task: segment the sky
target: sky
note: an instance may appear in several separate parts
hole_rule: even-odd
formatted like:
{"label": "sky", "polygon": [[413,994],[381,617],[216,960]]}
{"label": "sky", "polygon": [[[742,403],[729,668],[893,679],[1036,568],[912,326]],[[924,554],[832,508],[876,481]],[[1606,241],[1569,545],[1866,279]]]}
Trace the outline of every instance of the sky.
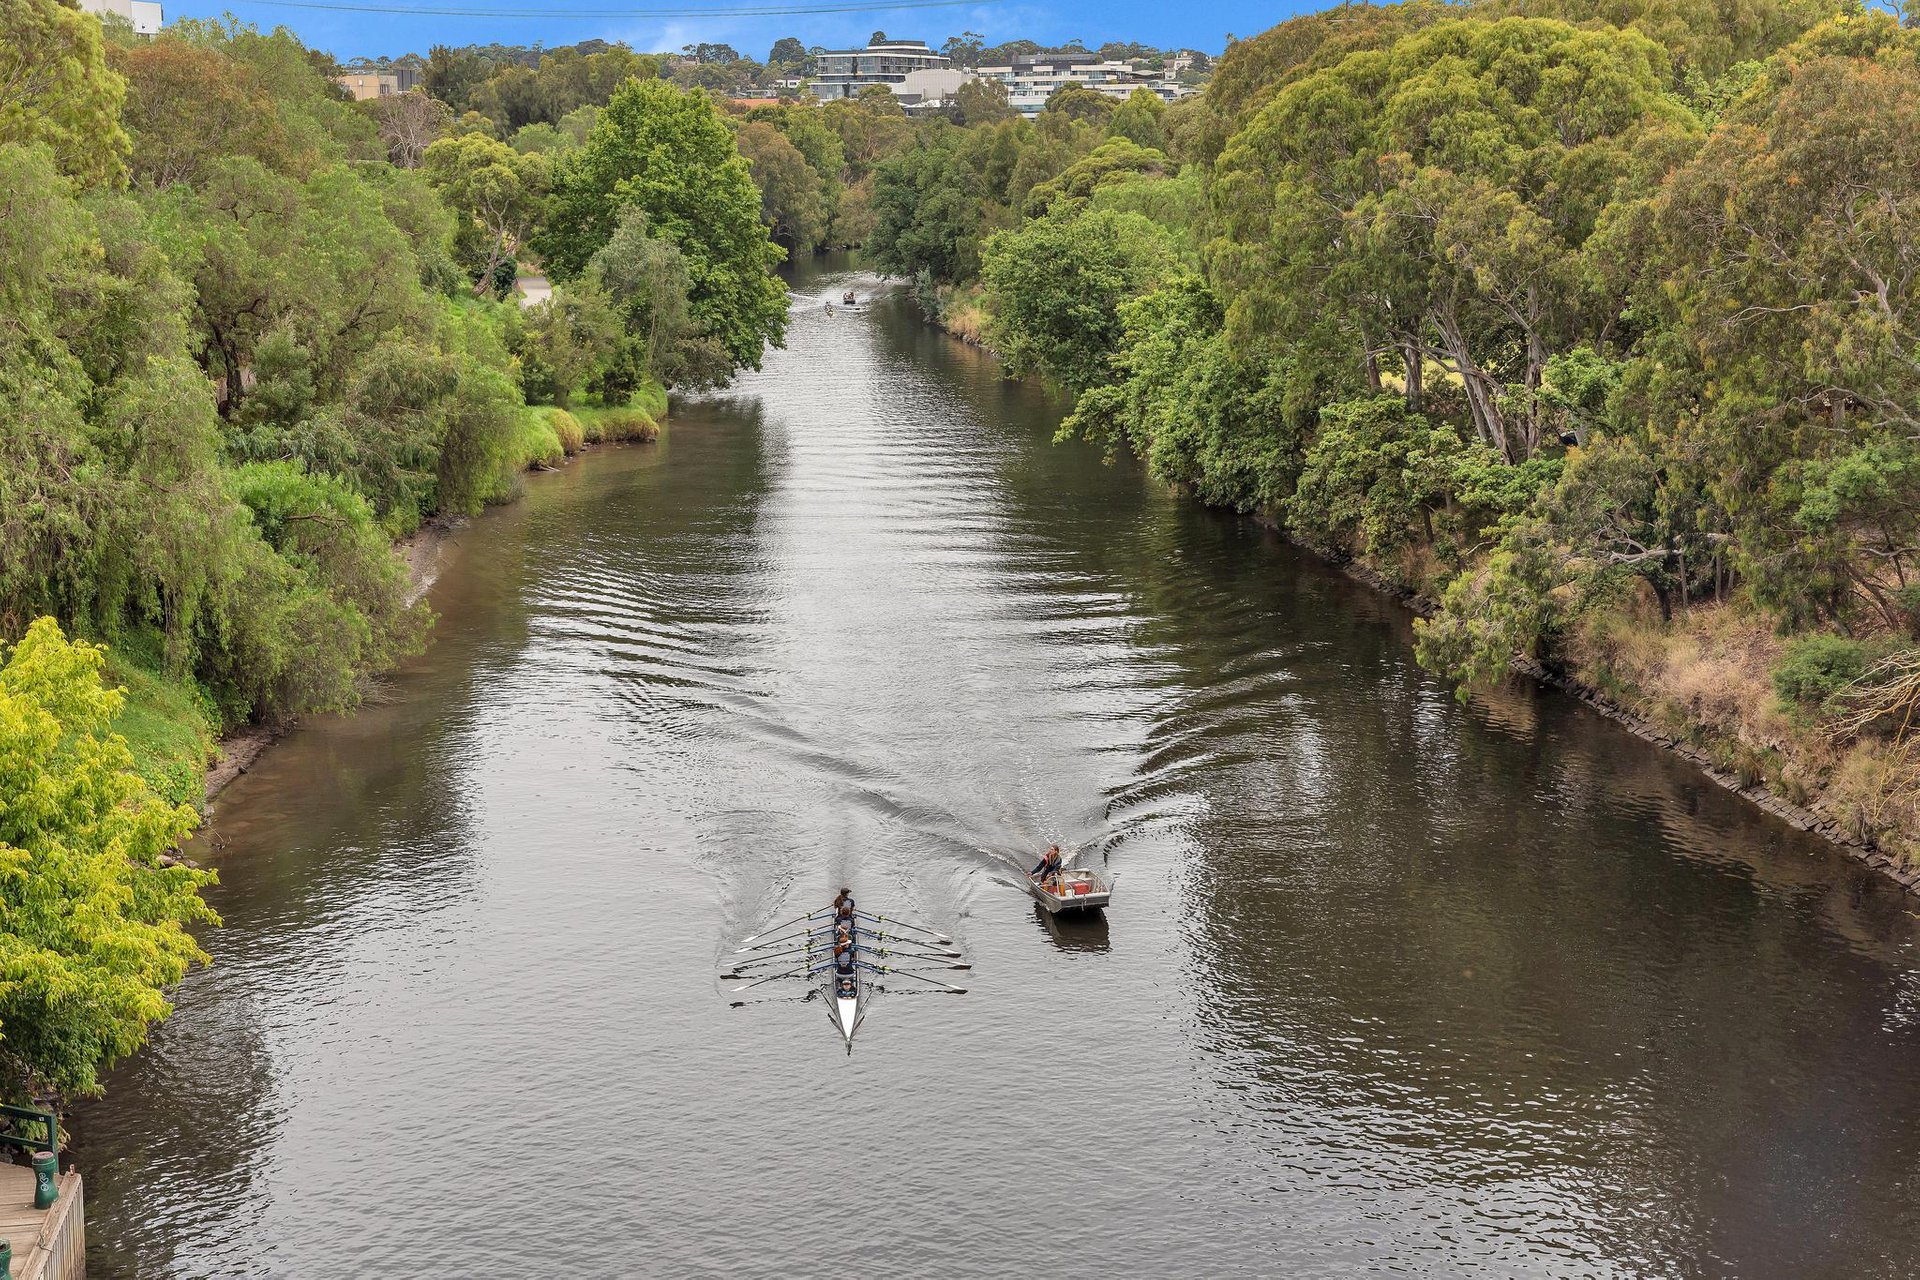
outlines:
{"label": "sky", "polygon": [[[1230,35],[1252,36],[1296,13],[1323,6],[1313,0],[1060,0],[1056,3],[1012,0],[882,8],[883,0],[599,0],[287,0],[165,0],[165,18],[217,17],[226,12],[264,29],[287,25],[308,45],[329,51],[340,60],[426,51],[431,44],[569,44],[592,37],[628,43],[641,52],[672,50],[693,42],[729,43],[745,56],[763,60],[775,39],[791,34],[806,44],[840,48],[862,45],[873,30],[938,45],[950,35],[969,30],[983,34],[988,44],[1025,37],[1051,46],[1078,37],[1092,48],[1109,41],[1136,41],[1164,48],[1191,47],[1218,54]],[[861,12],[764,14],[767,9],[820,9],[859,6]],[[435,8],[488,16],[434,14]],[[363,11],[367,8],[406,10],[398,13]],[[727,12],[760,9],[760,15]]]}

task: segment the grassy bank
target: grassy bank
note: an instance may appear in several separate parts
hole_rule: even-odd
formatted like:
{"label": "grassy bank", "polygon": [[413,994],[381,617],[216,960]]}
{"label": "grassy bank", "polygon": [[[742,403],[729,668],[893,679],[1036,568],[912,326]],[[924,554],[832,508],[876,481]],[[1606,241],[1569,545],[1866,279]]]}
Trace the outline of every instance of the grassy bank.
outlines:
{"label": "grassy bank", "polygon": [[[103,676],[107,684],[125,689],[125,702],[114,728],[128,741],[138,772],[166,801],[200,806],[205,799],[208,770],[221,758],[223,736],[242,727],[224,722],[212,697],[192,676],[167,674],[157,633],[135,632],[112,639]],[[525,490],[520,478],[529,470],[557,466],[587,446],[601,443],[648,442],[658,438],[667,410],[667,392],[656,384],[643,388],[625,405],[577,404],[564,409],[546,404],[526,407],[510,448],[492,501],[511,502]]]}

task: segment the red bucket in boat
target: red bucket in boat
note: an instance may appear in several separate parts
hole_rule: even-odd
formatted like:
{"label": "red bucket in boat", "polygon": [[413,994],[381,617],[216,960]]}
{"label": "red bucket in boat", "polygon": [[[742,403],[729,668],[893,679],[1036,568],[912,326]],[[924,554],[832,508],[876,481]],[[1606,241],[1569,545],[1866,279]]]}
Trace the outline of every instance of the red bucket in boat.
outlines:
{"label": "red bucket in boat", "polygon": [[1090,890],[1090,886],[1085,882],[1075,882],[1071,887],[1071,892],[1075,895],[1086,895]]}

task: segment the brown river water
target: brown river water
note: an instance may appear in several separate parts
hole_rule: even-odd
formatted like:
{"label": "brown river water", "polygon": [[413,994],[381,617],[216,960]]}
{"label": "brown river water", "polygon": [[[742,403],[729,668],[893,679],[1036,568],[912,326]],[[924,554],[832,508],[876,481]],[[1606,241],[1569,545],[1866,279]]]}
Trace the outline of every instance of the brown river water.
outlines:
{"label": "brown river water", "polygon": [[[1920,1015],[1914,903],[1565,697],[1519,687],[1462,706],[1412,662],[1402,611],[1245,521],[1201,510],[1079,444],[1050,444],[1060,404],[923,323],[899,295],[854,313],[821,302],[876,283],[827,260],[800,275],[789,346],[722,396],[679,405],[664,443],[590,454],[459,534],[434,593],[437,639],[359,714],[304,726],[229,790],[197,852],[220,867],[213,967],[184,984],[175,1016],[75,1119],[93,1278],[547,1276],[1906,1276],[1920,1273]],[[848,1055],[816,999],[732,1007],[715,974],[741,938],[821,902],[842,882],[872,908],[946,929],[973,963],[966,995],[879,995]],[[1119,876],[1106,923],[1061,930],[1014,886],[1014,869],[1052,839]]]}

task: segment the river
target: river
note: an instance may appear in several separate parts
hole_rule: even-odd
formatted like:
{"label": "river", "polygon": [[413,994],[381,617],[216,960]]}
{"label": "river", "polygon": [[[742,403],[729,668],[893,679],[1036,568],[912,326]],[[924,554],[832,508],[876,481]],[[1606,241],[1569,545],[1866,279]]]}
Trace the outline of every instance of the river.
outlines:
{"label": "river", "polygon": [[[875,283],[826,260],[799,278],[789,345],[724,394],[679,406],[663,443],[589,454],[460,533],[432,595],[437,639],[358,714],[304,726],[229,789],[195,852],[220,868],[213,967],[183,985],[176,1015],[75,1119],[93,1278],[1048,1274],[1055,1275],[1908,1276],[1920,1271],[1920,1008],[1912,902],[1560,694],[1519,687],[1462,705],[1413,664],[1404,613],[1249,522],[1200,510],[1082,445],[1050,444],[1060,404],[922,322],[898,294],[853,313],[821,302]],[[716,974],[741,939],[846,885],[870,908],[947,929],[973,965],[964,995],[880,995],[847,1054],[817,1000],[731,1007]],[[1014,886],[1014,869],[1053,839],[1119,876],[1107,923],[1061,930]]]}

